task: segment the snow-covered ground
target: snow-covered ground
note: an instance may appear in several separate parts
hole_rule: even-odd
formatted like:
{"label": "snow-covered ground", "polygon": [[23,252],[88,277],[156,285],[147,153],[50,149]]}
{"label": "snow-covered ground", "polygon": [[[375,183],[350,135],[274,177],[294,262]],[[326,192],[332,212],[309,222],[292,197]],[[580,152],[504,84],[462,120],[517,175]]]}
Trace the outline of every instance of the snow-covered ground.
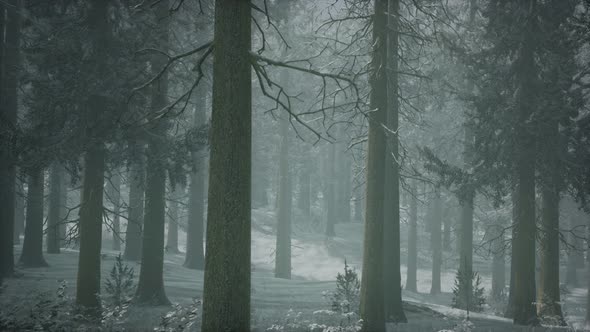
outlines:
{"label": "snow-covered ground", "polygon": [[[321,321],[331,307],[325,293],[334,289],[336,274],[342,271],[344,258],[360,272],[362,249],[362,224],[339,224],[336,228],[337,236],[326,240],[321,232],[296,232],[293,241],[293,281],[273,278],[275,237],[273,233],[274,216],[267,210],[253,210],[252,255],[252,292],[253,328],[263,331],[275,324],[280,326],[296,320],[306,321],[310,324]],[[418,270],[419,293],[403,292],[409,323],[388,326],[390,331],[437,331],[445,329],[452,329],[464,319],[465,311],[450,308],[454,271],[446,269],[442,275],[443,293],[435,296],[429,295],[431,274],[428,268]],[[65,280],[69,286],[68,290],[73,297],[76,282],[78,251],[68,248],[58,255],[44,254],[51,267],[21,270],[23,277],[6,280],[6,287],[0,298],[0,310],[42,291],[55,291],[59,280]],[[188,304],[195,298],[201,298],[203,289],[203,272],[183,268],[184,254],[167,254],[165,258],[164,278],[167,295],[173,303]],[[580,329],[584,319],[586,289],[573,289],[563,300],[563,305],[570,328]],[[475,327],[474,331],[545,331],[554,329],[538,328],[515,328],[510,320],[488,314],[470,314]],[[161,321],[159,317],[171,308],[132,308],[125,326],[133,330],[150,330]],[[103,252],[102,268],[103,278],[107,276],[118,253],[106,248]],[[484,286],[489,290],[489,276],[482,271]],[[179,248],[184,251],[186,234],[181,234]],[[140,267],[137,263],[129,263],[138,274]],[[112,247],[106,238],[102,248]],[[402,269],[402,281],[405,281],[405,265]]]}

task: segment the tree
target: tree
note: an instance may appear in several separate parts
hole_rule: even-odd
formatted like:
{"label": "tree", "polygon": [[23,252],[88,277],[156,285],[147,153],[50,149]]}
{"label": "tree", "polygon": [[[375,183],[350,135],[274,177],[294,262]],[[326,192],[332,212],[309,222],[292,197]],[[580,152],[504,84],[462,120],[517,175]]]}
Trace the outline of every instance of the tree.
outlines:
{"label": "tree", "polygon": [[[207,158],[206,154],[207,150],[200,146],[193,146],[191,152],[193,166],[190,175],[189,195],[187,241],[187,248],[184,266],[191,269],[203,270],[205,263],[203,238],[204,238],[205,183]],[[197,87],[196,98],[197,105],[194,110],[194,124],[195,128],[199,128],[205,125],[207,121],[206,113],[205,90],[202,84]]]}
{"label": "tree", "polygon": [[24,198],[25,194],[24,187],[22,181],[17,176],[16,180],[15,199],[15,215],[14,220],[15,218],[14,235],[14,244],[20,244],[20,239],[21,233],[22,235],[24,231],[25,213],[25,205]]}
{"label": "tree", "polygon": [[[383,234],[384,266],[385,310],[386,320],[390,322],[408,322],[402,306],[400,265],[400,185],[399,122],[399,91],[398,76],[399,62],[398,58],[400,53],[398,37],[399,31],[400,0],[389,0],[387,9],[385,42],[386,52],[386,71],[379,74],[385,75],[387,87],[386,116],[386,125],[389,129],[386,134],[386,140],[384,184],[384,221]],[[346,196],[346,203],[349,204],[349,198]]]}
{"label": "tree", "polygon": [[388,39],[387,30],[387,20],[388,0],[376,0],[374,5],[373,28],[373,48],[370,77],[371,94],[370,99],[370,107],[373,111],[369,115],[368,153],[367,157],[366,204],[363,262],[361,286],[361,317],[363,321],[362,331],[385,331],[383,272],[384,211],[385,177],[385,159],[387,148],[385,133],[382,126],[387,122],[388,100],[388,82],[386,69],[388,60],[387,43]]}
{"label": "tree", "polygon": [[279,172],[279,186],[278,199],[279,203],[277,229],[275,267],[275,277],[287,279],[291,279],[291,210],[292,206],[291,179],[289,168],[289,121],[285,116],[279,119],[281,140],[280,145]]}
{"label": "tree", "polygon": [[[20,16],[21,1],[17,0],[11,0],[1,3],[0,8],[0,29],[4,37],[0,44],[0,120],[0,176],[0,201],[8,207],[14,206],[15,196],[15,181],[16,173],[15,168],[16,154],[10,142],[14,142],[17,114],[17,81],[19,64]],[[14,227],[14,208],[2,208],[0,212],[0,280],[4,277],[12,274],[14,267],[13,231]]]}
{"label": "tree", "polygon": [[125,244],[124,257],[126,260],[139,261],[141,258],[142,244],[142,231],[144,206],[145,176],[144,148],[140,142],[133,141],[129,143],[131,154],[129,158],[130,169],[129,174],[129,201],[127,227],[125,233]]}
{"label": "tree", "polygon": [[[146,151],[147,163],[146,168],[145,217],[144,221],[141,266],[137,290],[133,300],[137,303],[151,305],[169,305],[170,303],[165,293],[163,274],[165,226],[165,204],[167,151],[166,138],[169,125],[165,118],[160,118],[147,129],[150,133],[147,140],[148,146]],[[157,3],[155,10],[155,20],[158,24],[155,34],[161,47],[166,50],[168,49],[169,19],[167,0]],[[159,112],[168,106],[168,79],[165,73],[156,83],[152,91],[151,109],[155,113]],[[153,58],[152,65],[156,68],[161,68],[165,64],[158,58]]]}
{"label": "tree", "polygon": [[417,258],[418,224],[417,226],[418,213],[417,190],[415,182],[412,182],[411,187],[411,191],[409,194],[410,198],[408,240],[408,251],[407,264],[406,285],[405,289],[413,292],[417,292]]}
{"label": "tree", "polygon": [[25,234],[21,256],[19,262],[25,267],[43,267],[48,266],[43,256],[43,241],[44,189],[44,171],[41,167],[27,170],[28,176],[28,187]]}
{"label": "tree", "polygon": [[251,105],[251,1],[235,0],[221,0],[215,2],[213,85],[213,101],[210,143],[211,148],[209,169],[210,173],[207,218],[208,223],[207,234],[202,326],[202,331],[245,331],[250,329],[250,281],[251,223],[251,129],[252,114]]}
{"label": "tree", "polygon": [[60,253],[61,237],[61,231],[60,233],[61,224],[64,223],[61,213],[62,211],[62,207],[65,203],[62,196],[64,183],[64,171],[63,166],[56,162],[54,162],[50,168],[49,182],[50,186],[49,204],[47,234],[47,253],[55,254]]}
{"label": "tree", "polygon": [[442,256],[443,249],[442,244],[442,233],[441,229],[442,223],[442,200],[438,189],[435,194],[433,205],[433,213],[431,223],[431,246],[433,255],[432,270],[432,279],[431,294],[439,294],[441,291],[441,278]]}
{"label": "tree", "polygon": [[168,201],[168,229],[166,247],[166,251],[173,253],[180,253],[178,246],[178,227],[180,220],[179,212],[182,196],[182,194],[184,191],[180,183],[175,183],[170,186],[174,187],[170,190],[170,197]]}
{"label": "tree", "polygon": [[120,192],[121,186],[121,176],[118,171],[119,170],[114,170],[111,175],[109,182],[107,184],[106,194],[106,198],[111,202],[113,206],[112,215],[112,220],[110,220],[112,223],[112,237],[113,241],[112,245],[112,249],[119,252],[121,248],[120,243],[120,214],[121,196]]}
{"label": "tree", "polygon": [[[106,97],[98,91],[92,91],[85,104],[87,124],[85,130],[85,136],[89,138],[84,155],[84,171],[80,212],[79,231],[79,257],[76,296],[76,304],[93,315],[100,314],[101,304],[99,299],[101,274],[101,259],[103,208],[103,194],[106,153],[103,138],[106,119]],[[88,27],[93,48],[92,59],[101,75],[106,73],[106,57],[104,53],[110,41],[110,27],[108,21],[108,11],[109,1],[93,0],[88,11]]]}

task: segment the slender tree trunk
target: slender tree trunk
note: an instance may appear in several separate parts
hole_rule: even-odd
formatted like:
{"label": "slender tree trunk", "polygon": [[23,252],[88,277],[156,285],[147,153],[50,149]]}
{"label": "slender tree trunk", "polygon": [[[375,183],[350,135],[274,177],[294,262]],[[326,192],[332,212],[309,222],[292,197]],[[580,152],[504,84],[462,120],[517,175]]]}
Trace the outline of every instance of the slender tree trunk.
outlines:
{"label": "slender tree trunk", "polygon": [[452,225],[452,218],[446,218],[444,219],[443,224],[443,247],[444,251],[450,252],[452,249],[451,242],[451,235],[452,229],[451,231]]}
{"label": "slender tree trunk", "polygon": [[64,170],[62,180],[60,187],[60,199],[61,203],[59,207],[59,219],[61,222],[59,225],[59,230],[60,246],[65,247],[68,243],[68,228],[69,218],[72,214],[68,209],[68,188],[69,176],[64,167]]}
{"label": "slender tree trunk", "polygon": [[575,232],[575,228],[577,223],[573,217],[570,217],[569,223],[569,227],[571,230],[571,232],[567,234],[567,242],[573,247],[568,249],[566,266],[566,284],[571,287],[577,287],[578,285],[577,269],[578,261],[578,252],[579,248],[577,245],[577,241]]}
{"label": "slender tree trunk", "polygon": [[587,294],[586,313],[586,329],[590,329],[590,264],[588,264],[587,267]]}
{"label": "slender tree trunk", "polygon": [[[204,236],[205,186],[207,159],[206,149],[195,149],[191,152],[192,156],[194,170],[190,175],[189,200],[188,214],[187,245],[186,255],[184,267],[191,269],[203,270],[205,265],[204,246],[203,240]],[[206,114],[205,91],[202,85],[197,88],[197,101],[198,105],[194,113],[194,123],[197,128],[206,124]]]}
{"label": "slender tree trunk", "polygon": [[522,3],[523,9],[529,15],[525,36],[518,54],[519,67],[517,77],[519,83],[516,103],[518,118],[515,128],[516,136],[516,154],[515,158],[517,182],[516,214],[513,253],[515,261],[514,288],[514,323],[518,325],[537,325],[538,321],[536,313],[535,266],[536,227],[535,206],[535,132],[529,119],[533,113],[533,105],[536,91],[534,81],[536,74],[533,54],[534,50],[532,31],[536,28],[531,26],[536,21],[529,17],[536,14],[536,0],[529,0]]}
{"label": "slender tree trunk", "polygon": [[179,253],[178,242],[178,225],[180,220],[179,217],[179,203],[182,197],[182,186],[178,183],[174,183],[170,195],[170,199],[168,205],[168,227],[166,249],[168,252],[175,253]]}
{"label": "slender tree trunk", "polygon": [[[161,119],[153,125],[148,139],[146,177],[145,206],[141,266],[138,284],[134,299],[136,303],[147,305],[166,305],[170,304],[165,292],[163,276],[165,228],[166,158],[166,138],[168,126],[166,119]],[[168,49],[169,20],[168,1],[162,1],[156,5],[156,22],[159,26],[155,28],[155,34],[160,42],[159,46],[166,50]],[[168,104],[167,96],[168,92],[168,75],[163,75],[153,89],[151,107],[154,112],[164,109]],[[153,68],[162,68],[164,64],[160,59],[153,59]]]}
{"label": "slender tree trunk", "polygon": [[14,141],[13,136],[16,130],[18,93],[17,94],[19,61],[20,25],[20,16],[21,0],[9,0],[0,5],[0,31],[4,37],[0,43],[0,107],[0,141],[4,142],[0,146],[0,200],[4,207],[0,211],[0,280],[5,276],[11,275],[14,268],[14,259],[13,238],[15,218],[14,212],[15,196],[15,180],[16,174],[15,163],[16,157],[10,142]]}
{"label": "slender tree trunk", "polygon": [[492,253],[493,257],[492,266],[492,285],[491,294],[494,299],[500,299],[504,291],[505,285],[505,262],[504,245],[505,237],[502,229],[504,224],[493,225],[491,231],[492,241]]}
{"label": "slender tree trunk", "polygon": [[336,180],[335,171],[335,159],[336,149],[335,144],[330,144],[329,149],[329,159],[326,167],[328,171],[326,175],[327,183],[327,193],[326,197],[327,207],[327,218],[325,235],[328,237],[332,237],[335,236],[335,226],[338,213],[336,212],[337,206]]}
{"label": "slender tree trunk", "polygon": [[142,244],[142,231],[144,206],[145,176],[144,149],[142,144],[138,142],[129,142],[132,153],[130,157],[129,188],[129,196],[128,219],[126,228],[124,257],[126,260],[137,261],[141,260]]}
{"label": "slender tree trunk", "polygon": [[[291,211],[292,205],[291,184],[291,180],[289,168],[289,122],[286,116],[279,120],[280,124],[281,141],[280,146],[279,175],[279,190],[278,197],[279,203],[277,228],[275,267],[275,277],[287,279],[291,279]],[[283,78],[283,84],[286,84],[286,80]]]}
{"label": "slender tree trunk", "polygon": [[42,168],[28,170],[28,182],[29,188],[27,198],[26,225],[25,230],[25,234],[22,252],[19,262],[25,267],[41,267],[48,266],[43,256],[43,228],[44,196],[44,173]]}
{"label": "slender tree trunk", "polygon": [[61,236],[60,231],[60,226],[63,222],[61,214],[62,206],[65,202],[62,202],[62,194],[63,190],[62,187],[64,182],[63,179],[64,174],[63,167],[58,162],[54,162],[50,169],[50,185],[49,206],[47,228],[47,253],[56,254],[60,253]]}
{"label": "slender tree trunk", "polygon": [[411,194],[410,192],[409,223],[408,246],[407,271],[406,290],[413,292],[417,292],[417,249],[418,233],[417,235],[418,227],[417,223],[418,215],[418,208],[416,183],[412,181]]}
{"label": "slender tree trunk", "polygon": [[303,162],[302,168],[300,172],[299,183],[299,189],[298,206],[305,217],[309,218],[311,215],[311,186],[310,167],[311,162],[310,158],[308,154],[304,154],[303,158]]}
{"label": "slender tree trunk", "polygon": [[387,72],[386,72],[388,56],[387,51],[387,22],[388,0],[376,0],[374,5],[373,28],[373,46],[370,85],[371,89],[370,108],[374,111],[369,114],[368,152],[367,161],[367,185],[363,261],[361,287],[360,306],[361,317],[363,321],[362,331],[385,331],[385,321],[383,275],[384,204],[385,184],[385,159],[387,148],[385,133],[382,127],[387,122],[388,101]]}
{"label": "slender tree trunk", "polygon": [[[84,158],[84,171],[79,224],[79,257],[76,296],[76,304],[80,306],[94,314],[98,314],[102,306],[98,297],[100,293],[101,271],[101,258],[103,207],[103,195],[105,160],[105,149],[102,143],[98,143],[88,149]],[[106,16],[106,6],[97,5],[95,10]],[[93,111],[99,111],[98,105]]]}
{"label": "slender tree trunk", "polygon": [[251,124],[252,120],[251,97],[251,66],[250,62],[251,38],[251,1],[219,0],[215,3],[215,41],[213,75],[213,108],[210,141],[211,149],[209,169],[210,178],[209,182],[207,239],[203,305],[202,331],[250,331],[251,209]]}
{"label": "slender tree trunk", "polygon": [[[386,75],[387,93],[386,123],[389,130],[386,135],[386,149],[384,177],[384,226],[383,230],[384,256],[384,295],[385,319],[389,322],[407,322],[402,303],[402,289],[400,268],[401,264],[400,255],[400,187],[399,138],[397,134],[399,128],[398,69],[398,58],[399,0],[389,0],[388,5],[386,22],[387,26],[386,34],[387,46],[386,55],[387,71]],[[348,217],[350,214],[349,195],[345,199],[348,206]]]}
{"label": "slender tree trunk", "polygon": [[442,215],[442,204],[440,194],[438,191],[434,200],[434,213],[432,217],[431,241],[431,245],[433,253],[432,278],[431,294],[439,294],[441,291],[441,279],[442,257],[442,235],[441,231],[442,221],[441,223]]}
{"label": "slender tree trunk", "polygon": [[15,213],[14,217],[15,221],[14,226],[14,244],[20,244],[20,236],[24,233],[25,213],[25,193],[23,184],[21,180],[16,177],[15,202]]}
{"label": "slender tree trunk", "polygon": [[[471,276],[473,272],[473,209],[475,192],[471,185],[466,185],[459,196],[459,200],[461,208],[461,214],[459,254],[459,270],[466,275]],[[470,168],[473,163],[474,145],[474,134],[472,129],[466,123],[464,130],[464,163],[466,168]],[[472,283],[470,279],[465,286],[466,294],[472,294]]]}
{"label": "slender tree trunk", "polygon": [[120,204],[121,200],[120,197],[121,177],[117,170],[114,170],[114,173],[112,174],[108,184],[107,185],[107,189],[106,196],[107,200],[111,202],[113,206],[112,219],[111,218],[112,226],[112,249],[116,251],[121,251],[120,240]]}

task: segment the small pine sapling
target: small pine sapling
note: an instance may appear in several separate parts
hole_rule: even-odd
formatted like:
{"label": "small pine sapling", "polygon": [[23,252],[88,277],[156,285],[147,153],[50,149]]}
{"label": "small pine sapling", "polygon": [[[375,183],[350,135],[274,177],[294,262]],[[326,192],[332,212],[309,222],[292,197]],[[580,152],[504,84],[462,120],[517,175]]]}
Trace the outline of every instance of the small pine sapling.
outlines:
{"label": "small pine sapling", "polygon": [[360,282],[356,270],[350,267],[345,259],[344,274],[338,273],[336,280],[336,289],[333,293],[331,298],[332,302],[332,310],[343,313],[352,313],[350,312],[358,313],[360,308]]}
{"label": "small pine sapling", "polygon": [[458,269],[454,283],[453,292],[452,307],[465,310],[467,311],[467,319],[469,319],[469,312],[481,312],[485,303],[485,290],[481,285],[481,278],[477,272],[471,273]]}
{"label": "small pine sapling", "polygon": [[115,262],[108,277],[105,282],[105,290],[112,305],[117,306],[121,306],[123,303],[128,302],[134,289],[134,270],[126,264],[123,261],[121,254],[119,254],[116,258]]}

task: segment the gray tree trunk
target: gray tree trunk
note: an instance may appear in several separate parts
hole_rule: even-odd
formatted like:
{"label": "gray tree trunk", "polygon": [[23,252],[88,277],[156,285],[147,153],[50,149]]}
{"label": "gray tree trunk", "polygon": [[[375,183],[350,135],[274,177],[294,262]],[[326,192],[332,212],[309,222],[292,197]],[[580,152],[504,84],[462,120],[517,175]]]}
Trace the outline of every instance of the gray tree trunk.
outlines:
{"label": "gray tree trunk", "polygon": [[326,192],[327,214],[326,229],[325,234],[327,237],[331,237],[335,236],[335,225],[337,221],[338,212],[337,211],[337,203],[336,182],[337,180],[335,174],[335,162],[336,148],[335,144],[330,144],[328,148],[329,150],[329,156],[326,169],[326,184],[327,194]]}
{"label": "gray tree trunk", "polygon": [[19,262],[25,267],[41,267],[48,266],[43,256],[43,239],[44,193],[44,172],[42,168],[37,168],[28,170],[28,189],[25,234],[21,256]]}
{"label": "gray tree trunk", "polygon": [[384,205],[385,183],[385,158],[387,151],[386,137],[382,126],[387,123],[388,99],[388,84],[386,68],[388,59],[387,44],[387,22],[388,0],[376,0],[374,5],[373,28],[373,44],[370,79],[371,94],[370,99],[370,109],[375,110],[368,115],[369,125],[367,165],[366,169],[367,177],[366,183],[367,187],[363,261],[361,287],[360,307],[361,319],[363,320],[362,331],[385,331],[385,318],[383,276]]}
{"label": "gray tree trunk", "polygon": [[64,178],[64,170],[62,165],[55,161],[51,166],[50,171],[50,189],[47,228],[47,239],[46,243],[47,249],[47,253],[56,254],[60,253],[61,237],[60,227],[63,222],[61,213],[62,211],[62,205],[64,205],[62,193],[63,193]]}
{"label": "gray tree trunk", "polygon": [[112,227],[112,249],[116,251],[121,251],[121,245],[120,238],[121,234],[120,229],[120,207],[121,201],[120,197],[121,177],[118,170],[114,170],[114,172],[111,176],[110,180],[107,184],[107,189],[106,196],[107,200],[111,202],[113,206],[112,219],[111,217]]}
{"label": "gray tree trunk", "polygon": [[14,217],[15,221],[14,226],[14,244],[20,244],[20,236],[24,233],[25,213],[25,192],[23,184],[21,180],[16,177],[15,202],[15,213]]}
{"label": "gray tree trunk", "polygon": [[410,201],[409,214],[408,254],[407,261],[407,269],[406,290],[413,292],[417,292],[417,257],[418,227],[417,223],[418,219],[418,213],[417,190],[416,183],[413,181],[411,185]]}
{"label": "gray tree trunk", "polygon": [[170,198],[168,201],[168,227],[166,247],[166,251],[173,253],[179,253],[178,242],[178,226],[180,221],[179,214],[180,201],[182,198],[183,188],[179,183],[175,183],[170,193]]}
{"label": "gray tree trunk", "polygon": [[506,282],[505,277],[505,259],[504,246],[505,236],[502,229],[505,225],[501,223],[491,227],[492,247],[492,253],[493,257],[492,266],[492,286],[491,293],[493,298],[500,299],[504,291]]}
{"label": "gray tree trunk", "polygon": [[[276,246],[275,269],[275,277],[289,279],[291,278],[291,211],[292,205],[291,184],[291,180],[289,168],[289,122],[285,113],[279,120],[280,124],[280,133],[281,137],[280,148],[279,173],[278,212]],[[284,85],[286,80],[282,79]]]}
{"label": "gray tree trunk", "polygon": [[434,212],[431,220],[432,224],[431,233],[431,246],[433,254],[432,279],[431,294],[437,294],[441,293],[441,279],[442,257],[443,248],[442,247],[442,233],[441,229],[442,225],[442,203],[439,190],[437,191],[434,198],[433,207]]}
{"label": "gray tree trunk", "polygon": [[209,188],[207,218],[207,239],[203,302],[202,331],[206,332],[227,331],[250,331],[251,209],[251,143],[252,101],[250,52],[251,48],[251,1],[231,0],[216,0],[215,5],[215,41],[213,73],[213,105],[210,141]]}
{"label": "gray tree trunk", "polygon": [[138,261],[141,259],[142,245],[142,236],[144,203],[145,181],[145,172],[144,151],[143,144],[139,142],[129,142],[129,148],[132,152],[129,158],[130,167],[129,176],[129,199],[127,227],[125,233],[125,242],[124,259],[132,261]]}

